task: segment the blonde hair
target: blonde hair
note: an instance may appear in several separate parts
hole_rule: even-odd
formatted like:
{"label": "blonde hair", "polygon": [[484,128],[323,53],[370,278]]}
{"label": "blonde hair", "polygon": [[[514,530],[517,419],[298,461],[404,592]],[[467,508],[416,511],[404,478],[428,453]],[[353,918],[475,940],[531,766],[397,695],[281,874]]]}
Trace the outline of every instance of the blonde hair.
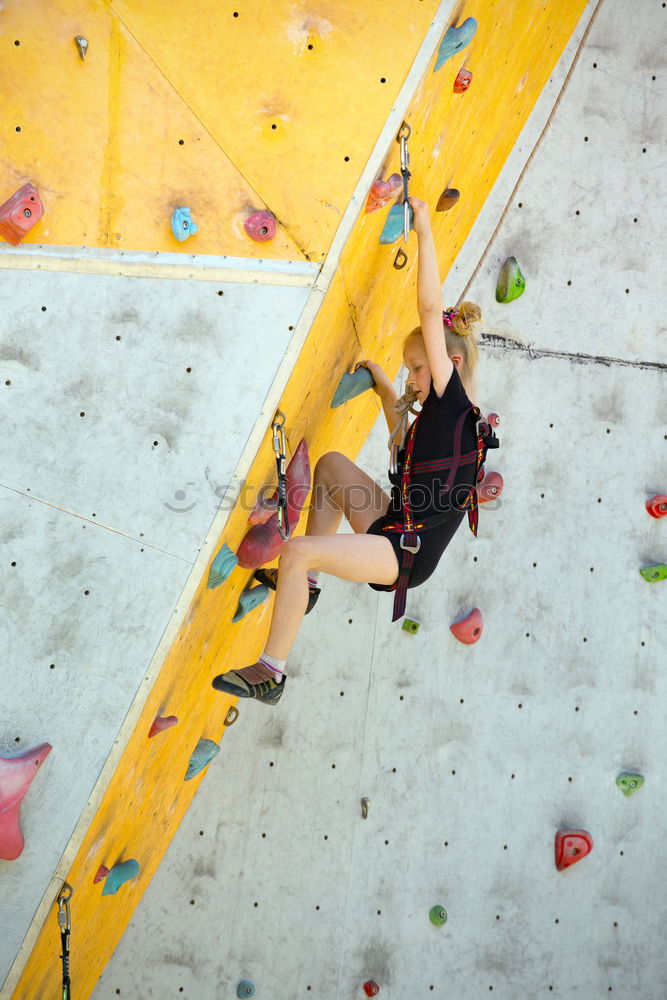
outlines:
{"label": "blonde hair", "polygon": [[[464,358],[460,374],[462,381],[467,388],[471,386],[478,361],[478,353],[475,324],[482,320],[482,312],[480,307],[472,302],[464,301],[454,310],[448,311],[451,328],[443,321],[443,327],[448,355],[459,354]],[[411,338],[419,337],[423,340],[422,327],[416,327],[405,338],[403,348],[404,352],[408,342]]]}

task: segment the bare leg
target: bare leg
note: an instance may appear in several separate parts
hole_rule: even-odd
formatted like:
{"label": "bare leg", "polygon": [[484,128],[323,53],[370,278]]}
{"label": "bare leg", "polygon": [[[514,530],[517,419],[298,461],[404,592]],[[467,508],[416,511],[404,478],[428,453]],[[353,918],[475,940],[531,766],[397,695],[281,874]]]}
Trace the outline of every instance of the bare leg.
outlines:
{"label": "bare leg", "polygon": [[315,468],[313,488],[306,530],[306,536],[335,534],[344,514],[355,532],[365,533],[370,525],[387,511],[390,498],[366,473],[340,452],[330,452],[321,457]]}

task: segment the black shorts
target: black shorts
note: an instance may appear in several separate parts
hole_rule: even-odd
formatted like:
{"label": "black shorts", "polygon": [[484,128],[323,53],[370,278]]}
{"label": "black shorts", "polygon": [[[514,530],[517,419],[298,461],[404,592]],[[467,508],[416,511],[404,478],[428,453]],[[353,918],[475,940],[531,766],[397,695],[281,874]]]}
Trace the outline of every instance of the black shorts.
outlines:
{"label": "black shorts", "polygon": [[[433,573],[444,551],[449,544],[465,515],[465,511],[455,511],[450,519],[442,524],[420,533],[421,545],[419,550],[415,555],[408,588],[414,588],[425,582]],[[400,532],[383,532],[383,526],[392,519],[382,516],[371,524],[366,533],[387,538],[393,547],[400,567],[402,558],[402,551],[400,547]],[[385,585],[370,583],[369,586],[376,591],[392,592],[396,584]]]}

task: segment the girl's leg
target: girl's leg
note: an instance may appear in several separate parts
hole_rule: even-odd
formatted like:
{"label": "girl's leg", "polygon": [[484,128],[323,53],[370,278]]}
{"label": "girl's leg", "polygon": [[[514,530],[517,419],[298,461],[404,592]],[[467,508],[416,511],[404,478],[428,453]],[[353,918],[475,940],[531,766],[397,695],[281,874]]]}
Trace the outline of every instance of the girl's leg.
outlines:
{"label": "girl's leg", "polygon": [[355,532],[364,534],[373,522],[386,513],[390,498],[366,473],[340,452],[330,452],[321,457],[315,467],[313,488],[306,529],[306,537],[336,534],[343,513]]}

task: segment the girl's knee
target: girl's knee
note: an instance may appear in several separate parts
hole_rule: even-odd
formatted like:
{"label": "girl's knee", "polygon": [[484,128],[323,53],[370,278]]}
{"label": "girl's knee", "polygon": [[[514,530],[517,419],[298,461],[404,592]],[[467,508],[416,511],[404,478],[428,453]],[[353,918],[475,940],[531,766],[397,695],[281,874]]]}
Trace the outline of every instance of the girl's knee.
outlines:
{"label": "girl's knee", "polygon": [[311,545],[308,536],[299,536],[288,540],[283,547],[280,557],[280,563],[281,567],[286,568],[302,565],[307,569],[308,556]]}
{"label": "girl's knee", "polygon": [[342,453],[335,451],[330,451],[321,456],[315,466],[315,475],[319,474],[320,478],[325,477],[341,466],[341,462],[348,462],[349,460]]}

